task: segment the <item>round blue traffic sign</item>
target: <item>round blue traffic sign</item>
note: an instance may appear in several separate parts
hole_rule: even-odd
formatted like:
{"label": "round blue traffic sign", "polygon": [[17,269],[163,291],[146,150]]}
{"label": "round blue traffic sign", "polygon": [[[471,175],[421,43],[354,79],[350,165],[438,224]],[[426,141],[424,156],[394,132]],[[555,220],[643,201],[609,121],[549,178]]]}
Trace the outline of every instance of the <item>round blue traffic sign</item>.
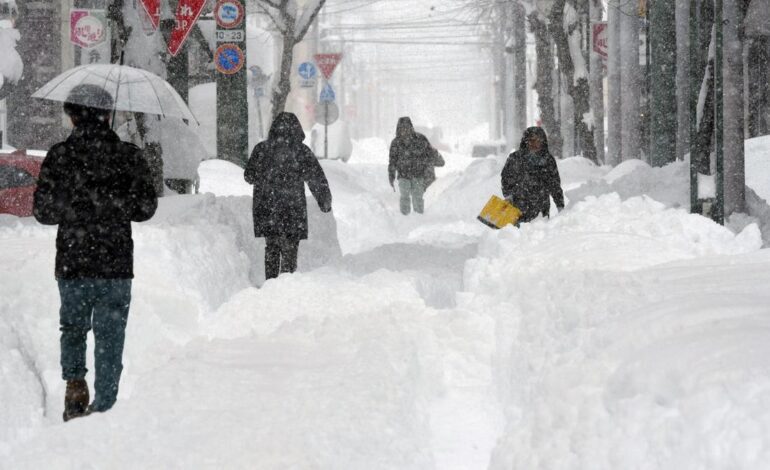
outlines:
{"label": "round blue traffic sign", "polygon": [[222,44],[217,49],[215,55],[215,61],[216,69],[221,73],[229,75],[234,74],[241,70],[245,62],[245,58],[241,48],[234,44]]}
{"label": "round blue traffic sign", "polygon": [[305,80],[310,80],[314,79],[317,75],[317,69],[314,63],[309,62],[305,62],[300,64],[298,70],[300,77]]}

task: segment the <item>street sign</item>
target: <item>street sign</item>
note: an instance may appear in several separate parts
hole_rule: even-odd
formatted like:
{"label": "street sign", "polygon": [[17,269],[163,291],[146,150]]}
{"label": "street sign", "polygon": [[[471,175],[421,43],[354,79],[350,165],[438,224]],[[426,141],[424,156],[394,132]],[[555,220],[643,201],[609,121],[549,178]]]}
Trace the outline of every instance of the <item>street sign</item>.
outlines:
{"label": "street sign", "polygon": [[214,14],[217,25],[222,28],[236,28],[242,24],[244,17],[244,9],[242,4],[236,0],[219,0],[214,9]]}
{"label": "street sign", "polygon": [[309,80],[315,78],[317,75],[317,70],[314,64],[310,62],[305,62],[300,64],[298,68],[298,72],[300,76],[304,79]]}
{"label": "street sign", "polygon": [[177,55],[188,36],[198,19],[207,0],[179,0],[176,12],[176,25],[172,31],[168,43],[168,50],[173,56]]}
{"label": "street sign", "polygon": [[269,75],[265,75],[261,68],[256,65],[252,65],[249,69],[252,74],[251,79],[254,86],[258,87],[262,87],[269,81],[270,77]]}
{"label": "street sign", "polygon": [[227,75],[231,75],[236,73],[241,70],[245,61],[244,53],[238,45],[229,43],[220,45],[215,52],[215,61],[216,69],[221,73]]}
{"label": "street sign", "polygon": [[319,100],[321,103],[334,102],[336,98],[335,93],[330,84],[327,83],[322,90],[320,96]]}
{"label": "street sign", "polygon": [[74,9],[70,11],[70,41],[75,45],[85,49],[96,47],[105,42],[107,37],[107,21],[105,11],[101,10]]}
{"label": "street sign", "polygon": [[317,68],[313,63],[309,62],[305,62],[300,64],[298,68],[298,73],[300,77],[300,87],[305,88],[312,88],[316,86]]}
{"label": "street sign", "polygon": [[216,30],[215,32],[216,42],[245,42],[245,31],[241,29],[235,30]]}
{"label": "street sign", "polygon": [[331,77],[336,67],[342,59],[342,54],[338,53],[331,54],[316,54],[314,57],[316,63],[320,69],[325,79],[329,80]]}
{"label": "street sign", "polygon": [[339,119],[339,108],[335,103],[331,102],[324,102],[316,104],[315,109],[315,119],[318,124],[329,126]]}
{"label": "street sign", "polygon": [[159,27],[160,15],[160,0],[141,0],[141,4],[149,19],[154,30],[155,30]]}
{"label": "street sign", "polygon": [[592,22],[592,48],[594,52],[600,55],[603,59],[607,59],[608,53],[607,22]]}

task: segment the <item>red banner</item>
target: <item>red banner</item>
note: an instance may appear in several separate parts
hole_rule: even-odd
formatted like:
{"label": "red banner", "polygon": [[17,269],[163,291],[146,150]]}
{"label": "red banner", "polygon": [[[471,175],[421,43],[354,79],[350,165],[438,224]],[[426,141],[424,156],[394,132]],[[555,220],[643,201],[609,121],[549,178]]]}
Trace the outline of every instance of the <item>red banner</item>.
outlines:
{"label": "red banner", "polygon": [[176,12],[176,23],[175,27],[172,31],[168,43],[168,49],[171,54],[175,56],[177,55],[188,36],[198,19],[206,3],[206,0],[180,0]]}

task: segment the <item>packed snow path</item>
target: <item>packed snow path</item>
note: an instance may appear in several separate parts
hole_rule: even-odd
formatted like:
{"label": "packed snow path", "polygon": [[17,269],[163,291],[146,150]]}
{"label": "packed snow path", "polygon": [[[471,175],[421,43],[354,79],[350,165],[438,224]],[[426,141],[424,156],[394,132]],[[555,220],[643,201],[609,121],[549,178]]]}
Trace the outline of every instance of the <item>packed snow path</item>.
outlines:
{"label": "packed snow path", "polygon": [[311,240],[301,245],[301,273],[262,283],[260,244],[251,237],[249,188],[241,185],[238,172],[220,161],[203,164],[203,189],[220,195],[163,198],[161,211],[151,223],[135,225],[137,266],[120,401],[109,413],[61,424],[63,387],[58,370],[57,292],[52,276],[54,230],[20,219],[0,218],[0,379],[0,468],[358,468],[362,469],[653,468],[762,468],[770,459],[770,350],[766,340],[770,325],[770,252],[762,249],[758,227],[749,224],[739,235],[677,208],[679,194],[653,199],[611,194],[613,181],[625,178],[625,188],[637,183],[639,194],[657,192],[646,180],[679,185],[679,168],[663,169],[651,178],[646,169],[597,168],[578,158],[560,165],[565,186],[584,197],[556,217],[493,233],[473,219],[486,198],[497,190],[500,159],[469,160],[455,155],[428,194],[427,215],[401,217],[383,163],[325,163],[335,199],[334,218],[326,218],[311,205]]}

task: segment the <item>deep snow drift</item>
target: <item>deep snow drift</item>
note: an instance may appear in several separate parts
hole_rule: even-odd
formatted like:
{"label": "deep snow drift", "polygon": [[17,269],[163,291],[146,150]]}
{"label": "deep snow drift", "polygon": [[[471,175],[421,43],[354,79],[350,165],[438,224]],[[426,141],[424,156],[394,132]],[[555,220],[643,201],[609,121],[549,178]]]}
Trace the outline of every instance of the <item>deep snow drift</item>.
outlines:
{"label": "deep snow drift", "polygon": [[[559,162],[569,203],[566,211],[519,228],[491,231],[473,219],[490,194],[498,192],[502,159],[450,155],[427,194],[427,214],[402,217],[386,177],[387,149],[382,141],[357,142],[350,163],[323,162],[334,195],[334,215],[321,214],[311,199],[311,239],[300,246],[300,273],[264,283],[261,274],[262,245],[251,235],[250,190],[237,167],[212,160],[201,164],[201,190],[212,194],[163,198],[160,213],[148,223],[136,225],[136,276],[125,351],[125,369],[118,404],[108,413],[61,424],[63,386],[58,369],[57,293],[52,274],[54,229],[22,219],[0,215],[0,363],[0,468],[84,468],[614,469],[765,468],[770,459],[770,346],[766,343],[770,324],[770,251],[763,248],[759,227],[748,219],[737,233],[683,210],[680,163],[659,170],[629,162],[610,171],[576,157]],[[770,192],[768,179],[752,183],[757,195]]]}

